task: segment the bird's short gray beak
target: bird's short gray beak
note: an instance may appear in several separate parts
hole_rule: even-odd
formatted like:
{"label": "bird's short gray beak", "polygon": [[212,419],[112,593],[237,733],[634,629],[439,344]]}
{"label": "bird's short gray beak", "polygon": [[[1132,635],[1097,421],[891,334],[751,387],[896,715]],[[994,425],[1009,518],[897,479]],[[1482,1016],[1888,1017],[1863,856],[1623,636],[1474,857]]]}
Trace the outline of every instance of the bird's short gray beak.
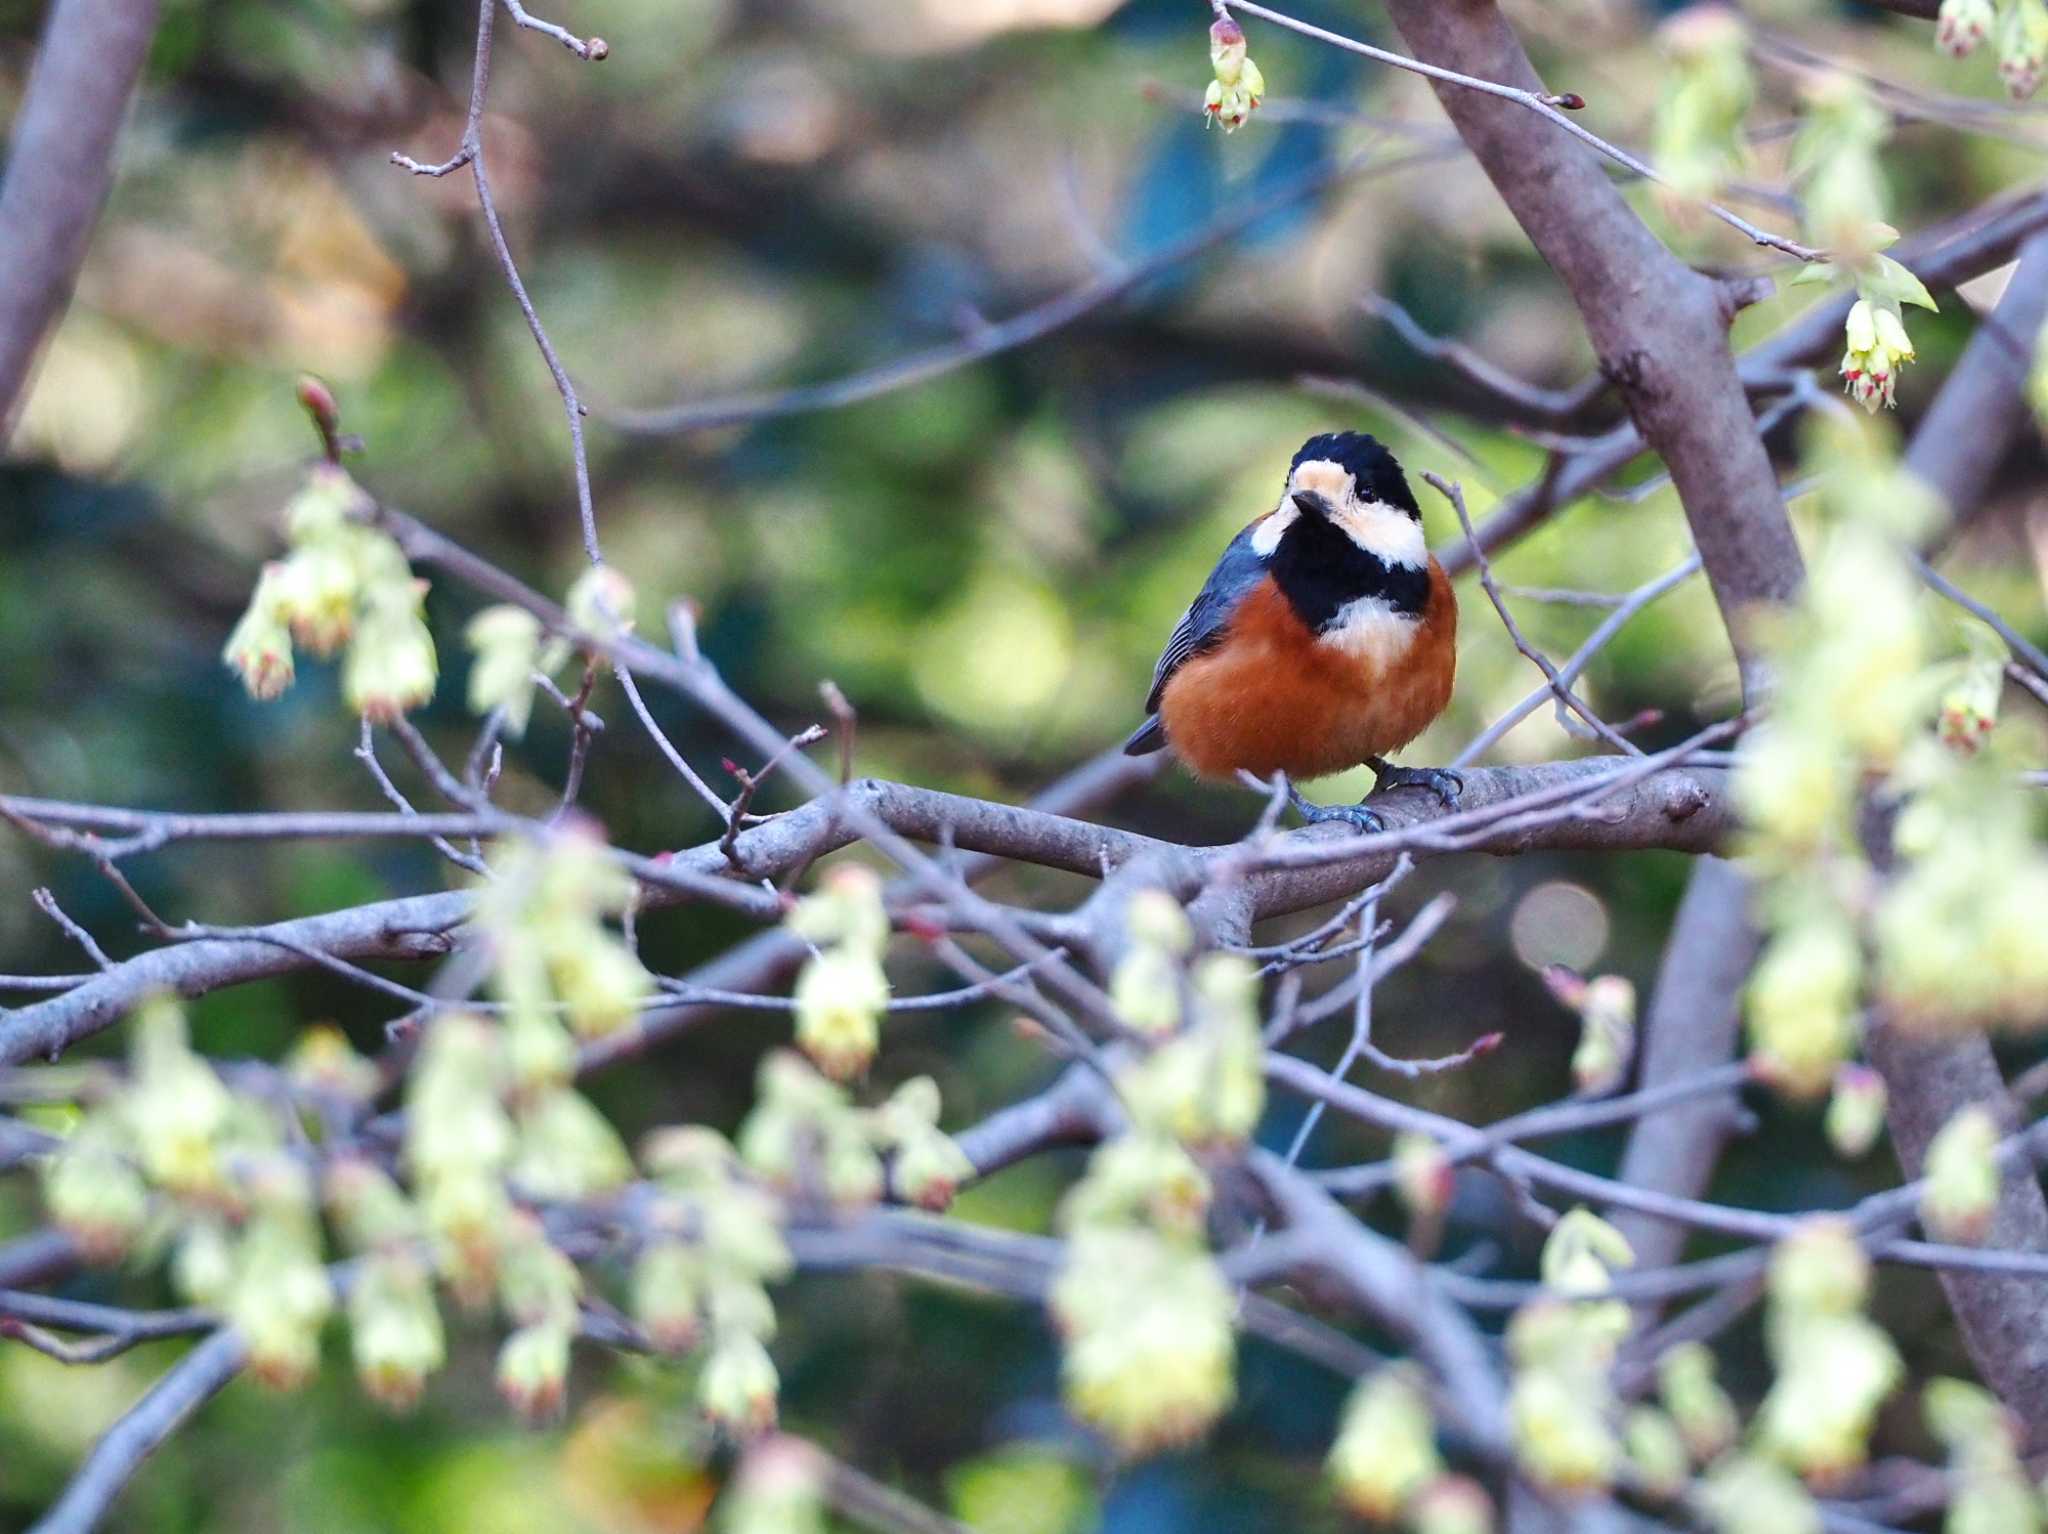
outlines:
{"label": "bird's short gray beak", "polygon": [[1292,499],[1300,511],[1309,515],[1328,518],[1332,512],[1332,508],[1327,498],[1320,492],[1308,490],[1294,492]]}

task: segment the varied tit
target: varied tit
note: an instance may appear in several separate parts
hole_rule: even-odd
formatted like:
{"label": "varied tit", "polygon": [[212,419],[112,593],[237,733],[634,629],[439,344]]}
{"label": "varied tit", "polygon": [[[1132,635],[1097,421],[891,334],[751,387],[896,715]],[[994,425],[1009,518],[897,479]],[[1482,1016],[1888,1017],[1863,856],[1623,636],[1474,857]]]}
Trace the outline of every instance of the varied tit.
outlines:
{"label": "varied tit", "polygon": [[[1425,544],[1418,505],[1394,456],[1370,435],[1348,432],[1313,437],[1295,454],[1279,504],[1237,535],[1176,627],[1155,669],[1145,720],[1124,746],[1128,755],[1146,754],[1167,745],[1198,775],[1313,778],[1364,764],[1375,770],[1377,788],[1425,785],[1451,807],[1463,781],[1449,770],[1392,767],[1384,758],[1416,738],[1447,707],[1454,681],[1457,607],[1450,581]],[[1304,801],[1289,783],[1290,798],[1307,821],[1339,819],[1369,831],[1384,829],[1380,817],[1364,806],[1317,807]]]}

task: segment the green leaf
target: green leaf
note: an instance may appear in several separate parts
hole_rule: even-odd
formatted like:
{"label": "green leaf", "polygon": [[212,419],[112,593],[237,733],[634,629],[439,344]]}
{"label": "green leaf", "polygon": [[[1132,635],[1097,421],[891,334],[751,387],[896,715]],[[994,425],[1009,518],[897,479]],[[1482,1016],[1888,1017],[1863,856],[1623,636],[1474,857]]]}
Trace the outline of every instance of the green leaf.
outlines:
{"label": "green leaf", "polygon": [[1790,285],[1828,284],[1834,281],[1841,275],[1840,268],[1833,263],[1824,261],[1805,264],[1790,280]]}
{"label": "green leaf", "polygon": [[1870,271],[1859,275],[1859,288],[1865,297],[1873,299],[1888,299],[1903,304],[1909,303],[1938,313],[1938,306],[1921,280],[1910,270],[1892,258],[1880,254],[1872,257]]}

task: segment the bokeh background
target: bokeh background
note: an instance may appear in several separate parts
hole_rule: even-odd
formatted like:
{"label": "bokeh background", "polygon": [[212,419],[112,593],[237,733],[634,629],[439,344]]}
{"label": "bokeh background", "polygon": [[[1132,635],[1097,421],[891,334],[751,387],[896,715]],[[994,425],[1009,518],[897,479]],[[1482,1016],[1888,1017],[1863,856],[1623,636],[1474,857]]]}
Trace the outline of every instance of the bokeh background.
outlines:
{"label": "bokeh background", "polygon": [[[1207,7],[1177,0],[585,0],[556,19],[611,44],[597,66],[500,20],[486,140],[509,233],[537,305],[588,401],[595,495],[607,553],[639,583],[644,626],[685,597],[728,680],[791,729],[820,716],[818,681],[833,678],[859,708],[862,771],[1019,800],[1135,724],[1156,650],[1223,543],[1275,497],[1291,449],[1314,430],[1373,429],[1410,465],[1461,479],[1477,516],[1540,470],[1546,451],[1454,372],[1413,352],[1360,302],[1381,293],[1537,384],[1571,385],[1592,363],[1572,310],[1415,80],[1251,24],[1273,102],[1235,138],[1200,122]],[[555,592],[582,565],[560,406],[485,243],[467,178],[414,179],[387,163],[393,149],[440,160],[461,131],[474,9],[406,0],[169,0],[113,200],[0,471],[0,784],[17,793],[185,809],[380,808],[329,670],[309,661],[284,701],[252,704],[216,659],[314,443],[291,392],[301,369],[328,379],[365,448],[353,467],[376,492]],[[1032,1310],[878,1277],[799,1280],[777,1346],[790,1425],[993,1534],[1335,1527],[1314,1475],[1338,1399],[1335,1382],[1249,1344],[1238,1404],[1209,1450],[1118,1471],[1061,1416],[1046,1324]],[[237,1384],[142,1473],[115,1526],[150,1531],[686,1533],[703,1525],[725,1462],[694,1426],[680,1369],[588,1356],[559,1430],[515,1429],[489,1389],[490,1337],[470,1334],[412,1419],[381,1417],[337,1369],[286,1402]],[[1396,1089],[1480,1120],[1563,1093],[1575,1025],[1539,981],[1549,962],[1650,981],[1687,863],[1648,856],[1457,858],[1425,866],[1389,904],[1396,918],[1448,888],[1458,913],[1421,959],[1380,988],[1376,1037],[1394,1052],[1439,1053],[1503,1029],[1507,1046],[1470,1070]],[[2041,174],[2048,122],[2019,110],[1959,128],[1955,113],[2000,100],[1990,60],[1937,61],[1925,28],[1843,4],[1752,5],[1799,44],[1904,83],[1940,109],[1902,121],[1889,164],[1897,223],[1909,231]],[[142,893],[172,919],[243,923],[443,886],[447,869],[421,847],[311,845],[167,851],[132,870]],[[0,1348],[0,1528],[22,1528],[178,1346],[164,1343],[92,1369]],[[675,436],[620,430],[619,413],[822,380],[955,340],[1129,266],[1143,279],[1046,338],[868,403]],[[1590,670],[1584,692],[1611,720],[1661,710],[1644,743],[1671,741],[1726,711],[1736,680],[1712,602],[1697,581],[1648,611]],[[1553,84],[1582,92],[1597,131],[1642,145],[1658,84],[1654,7],[1624,0],[1527,0],[1509,7]],[[1627,590],[1684,557],[1685,525],[1668,489],[1579,502],[1503,559],[1520,584]],[[714,1023],[595,1086],[621,1125],[737,1120],[781,1018],[747,1012]],[[961,1125],[1044,1080],[1044,1055],[992,1008],[893,1022],[874,1085],[931,1071]],[[118,956],[139,946],[132,916],[88,867],[0,838],[0,971],[74,971],[82,961],[26,899],[42,882]],[[308,1021],[334,1019],[372,1046],[390,1003],[314,974],[227,991],[195,1007],[197,1039],[212,1053],[277,1055]],[[619,840],[649,850],[702,841],[715,826],[629,726],[601,739],[583,797]],[[1841,1203],[1859,1189],[1804,1117],[1775,1110],[1729,1154],[1719,1192],[1764,1208]],[[1967,539],[1965,576],[2041,639],[2038,453],[2029,447]],[[1441,761],[1536,680],[1468,580],[1457,703],[1409,759]],[[1169,773],[1104,812],[1150,833],[1206,843],[1242,834],[1259,801]],[[967,1217],[1039,1230],[1076,1163],[1051,1156],[999,1176],[961,1202]],[[1933,1284],[1890,1275],[1881,1305],[1915,1372],[1961,1366]],[[466,740],[460,629],[478,599],[443,582],[430,598],[445,679],[424,726],[451,752]],[[1748,213],[1790,228],[1777,195],[1800,70],[1770,65]],[[741,935],[729,917],[690,908],[647,921],[649,960],[678,971]],[[506,766],[509,803],[543,804],[560,776],[566,733],[545,710]],[[1947,295],[1901,392],[1910,422],[1969,329]],[[19,103],[40,7],[0,0],[0,121]],[[1702,264],[1751,270],[1756,252],[1640,198],[1647,215]],[[1523,602],[1530,638],[1568,652],[1601,612]],[[660,700],[662,723],[714,780],[731,741]],[[1545,708],[1498,745],[1501,760],[1578,753]],[[1453,1242],[1499,1226],[1493,1187],[1465,1178]],[[1303,2],[1304,18],[1390,42],[1374,7]],[[74,1294],[161,1301],[157,1279],[135,1272],[82,1279]],[[29,1181],[0,1180],[0,1240],[36,1222]],[[1310,1146],[1311,1165],[1359,1158],[1374,1143],[1332,1122]],[[1053,905],[1079,898],[1077,880],[1015,872],[1007,891]],[[1759,335],[1808,299],[1798,289],[1741,317]],[[942,983],[913,957],[891,966],[899,990]],[[1604,1168],[1617,1144],[1592,1137],[1559,1153]],[[1433,541],[1456,536],[1449,508],[1422,491]],[[1300,1110],[1280,1102],[1266,1136],[1284,1145]],[[1180,263],[1158,255],[1234,223]],[[1772,438],[1794,478],[1797,434]]]}

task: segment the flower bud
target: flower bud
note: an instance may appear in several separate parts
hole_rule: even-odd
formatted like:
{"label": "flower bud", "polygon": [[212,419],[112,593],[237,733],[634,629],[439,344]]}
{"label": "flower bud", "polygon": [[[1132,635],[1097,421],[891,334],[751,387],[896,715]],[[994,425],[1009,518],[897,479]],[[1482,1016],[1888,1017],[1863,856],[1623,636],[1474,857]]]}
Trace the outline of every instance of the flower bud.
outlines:
{"label": "flower bud", "polygon": [[174,1287],[189,1303],[215,1309],[224,1304],[232,1288],[236,1271],[236,1252],[227,1227],[218,1219],[202,1216],[188,1222],[179,1236],[171,1271]]}
{"label": "flower bud", "polygon": [[1610,1484],[1620,1459],[1619,1447],[1602,1409],[1605,1403],[1583,1389],[1580,1380],[1554,1370],[1543,1368],[1517,1373],[1510,1392],[1509,1411],[1518,1465],[1536,1484],[1570,1496],[1598,1490]]}
{"label": "flower bud", "polygon": [[1974,1243],[1983,1240],[1989,1231],[1999,1194],[2000,1172],[1995,1153],[1999,1138],[1997,1123],[1989,1111],[1979,1105],[1961,1109],[1938,1131],[1928,1146],[1923,1171],[1925,1186],[1921,1196],[1921,1217],[1936,1240]]}
{"label": "flower bud", "polygon": [[1393,1364],[1368,1376],[1352,1393],[1328,1459],[1329,1472],[1345,1505],[1362,1517],[1391,1522],[1423,1487],[1440,1475],[1443,1467],[1435,1445],[1433,1419],[1426,1398],[1409,1371]]}
{"label": "flower bud", "polygon": [[1997,1397],[1982,1387],[1960,1379],[1938,1378],[1928,1382],[1922,1393],[1922,1410],[1929,1431],[1947,1450],[1956,1451],[1986,1442],[2003,1442],[2009,1447],[2017,1447],[2019,1434],[2014,1420]]}
{"label": "flower bud", "polygon": [[1135,1455],[1191,1441],[1205,1431],[1231,1399],[1234,1299],[1206,1253],[1179,1248],[1146,1231],[1125,1229],[1079,1231],[1068,1243],[1067,1258],[1050,1296],[1050,1308],[1066,1339],[1062,1379],[1070,1409],[1103,1432],[1124,1454]]}
{"label": "flower bud", "polygon": [[743,1330],[717,1336],[698,1381],[699,1403],[710,1418],[731,1433],[744,1437],[768,1430],[776,1423],[779,1376],[765,1347],[758,1338]]}
{"label": "flower bud", "polygon": [[704,1293],[704,1311],[712,1334],[717,1338],[741,1332],[766,1342],[776,1334],[777,1320],[773,1304],[764,1287],[754,1280],[734,1273],[714,1272]]}
{"label": "flower bud", "polygon": [[343,694],[350,708],[370,722],[386,724],[430,701],[439,669],[432,636],[421,614],[426,584],[423,580],[376,587],[364,593],[361,618],[344,661],[342,679]]}
{"label": "flower bud", "polygon": [[1164,1135],[1132,1132],[1105,1141],[1089,1159],[1087,1174],[1060,1204],[1061,1227],[1073,1232],[1092,1227],[1112,1230],[1147,1223],[1164,1234],[1192,1241],[1201,1234],[1212,1195],[1208,1177],[1178,1142]]}
{"label": "flower bud", "polygon": [[880,878],[872,869],[860,864],[839,864],[828,872],[817,891],[800,900],[786,923],[797,936],[817,945],[840,945],[880,958],[887,945],[890,925]]}
{"label": "flower bud", "polygon": [[1495,1526],[1493,1504],[1486,1491],[1477,1481],[1463,1475],[1441,1475],[1412,1498],[1408,1510],[1408,1526],[1412,1534],[1493,1534]]}
{"label": "flower bud", "polygon": [[291,638],[282,608],[284,578],[282,563],[265,564],[247,609],[232,631],[221,654],[224,663],[240,677],[247,692],[260,702],[275,699],[294,683],[294,662]]}
{"label": "flower bud", "polygon": [[148,1194],[138,1173],[117,1150],[112,1133],[89,1122],[42,1165],[43,1196],[55,1224],[74,1240],[88,1262],[104,1264],[119,1261],[139,1235],[148,1215]]}
{"label": "flower bud", "polygon": [[573,1331],[578,1318],[582,1279],[576,1267],[547,1237],[537,1218],[521,1212],[511,1220],[502,1244],[496,1294],[503,1312],[517,1326],[528,1327],[546,1324]]}
{"label": "flower bud", "polygon": [[951,1136],[929,1128],[911,1134],[900,1142],[890,1167],[891,1190],[897,1199],[936,1213],[949,1207],[959,1186],[974,1175],[975,1167]]}
{"label": "flower bud", "polygon": [[825,1074],[841,1081],[863,1073],[879,1048],[879,1018],[889,999],[888,981],[875,955],[849,944],[816,955],[805,965],[794,990],[797,1043]]}
{"label": "flower bud", "polygon": [[468,685],[468,706],[474,714],[485,715],[498,708],[504,709],[504,733],[513,740],[522,737],[530,719],[534,693],[533,673],[538,669],[541,634],[540,620],[523,608],[502,604],[482,609],[465,628],[465,641],[473,656]]}
{"label": "flower bud", "polygon": [[1773,1252],[1767,1282],[1772,1305],[1803,1314],[1848,1314],[1859,1310],[1868,1295],[1871,1263],[1859,1243],[1853,1226],[1841,1216],[1816,1215],[1802,1221],[1793,1232],[1778,1242]]}
{"label": "flower bud", "polygon": [[1875,1414],[1903,1374],[1902,1363],[1887,1334],[1862,1315],[1821,1312],[1785,1315],[1773,1308],[1769,1336],[1777,1376],[1755,1419],[1757,1439],[1778,1459],[1817,1481],[1838,1478],[1863,1465]]}
{"label": "flower bud", "polygon": [[499,1351],[496,1368],[496,1382],[499,1393],[522,1418],[536,1425],[558,1417],[565,1403],[571,1336],[570,1327],[556,1322],[545,1322],[516,1330],[507,1336]]}
{"label": "flower bud", "polygon": [[366,1103],[382,1086],[378,1067],[355,1050],[344,1033],[334,1025],[322,1024],[307,1028],[301,1035],[286,1065],[291,1079],[297,1086],[329,1094],[351,1103]]}
{"label": "flower bud", "polygon": [[1821,1534],[1822,1521],[1810,1495],[1792,1474],[1758,1455],[1740,1454],[1722,1459],[1706,1474],[1696,1500],[1717,1534]]}
{"label": "flower bud", "polygon": [[307,1382],[318,1367],[320,1330],[333,1308],[333,1289],[319,1258],[317,1227],[308,1219],[266,1215],[252,1220],[237,1250],[237,1274],[223,1304],[223,1312],[247,1341],[249,1373],[261,1382],[277,1389],[295,1389]]}
{"label": "flower bud", "polygon": [[1961,58],[1973,51],[1990,33],[1997,17],[1992,0],[1942,0],[1939,11],[1936,39],[1938,48],[1953,57]]}
{"label": "flower bud", "polygon": [[577,940],[550,953],[550,972],[575,1034],[585,1039],[601,1037],[631,1023],[655,989],[652,978],[629,948],[593,922]]}
{"label": "flower bud", "polygon": [[1179,1027],[1181,1020],[1181,971],[1177,959],[1163,948],[1145,944],[1134,944],[1119,958],[1112,973],[1109,990],[1110,1000],[1120,1020],[1133,1030],[1148,1037],[1163,1038]]}
{"label": "flower bud", "polygon": [[565,609],[572,623],[580,630],[606,643],[614,642],[632,631],[635,621],[636,593],[629,579],[610,565],[598,564],[590,567],[572,584],[566,598]]}
{"label": "flower bud", "polygon": [[378,1166],[366,1159],[351,1156],[335,1160],[324,1173],[323,1194],[326,1207],[345,1244],[353,1251],[363,1252],[403,1245],[416,1240],[420,1233],[419,1216],[395,1181]]}
{"label": "flower bud", "polygon": [[1888,1096],[1882,1077],[1869,1066],[1847,1062],[1837,1070],[1824,1124],[1830,1142],[1839,1155],[1854,1159],[1866,1154],[1884,1130]]}
{"label": "flower bud", "polygon": [[1999,52],[1998,71],[2014,99],[2025,99],[2032,95],[2038,85],[2048,58],[2048,8],[2039,0],[2010,0],[2003,9],[1998,41]]}
{"label": "flower bud", "polygon": [[1220,16],[1210,31],[1210,52],[1214,75],[1204,100],[1209,121],[1221,122],[1228,133],[1242,125],[1259,105],[1265,91],[1265,83],[1258,67],[1247,55],[1244,35],[1240,26],[1228,16]]}
{"label": "flower bud", "polygon": [[279,615],[288,622],[293,639],[324,660],[337,652],[354,633],[359,586],[358,572],[340,540],[308,543],[296,549],[280,566],[276,589]]}
{"label": "flower bud", "polygon": [[444,1331],[429,1277],[417,1259],[402,1253],[387,1253],[369,1260],[358,1274],[347,1298],[352,1350],[359,1382],[366,1393],[386,1408],[403,1412],[417,1404],[427,1377],[445,1363]]}
{"label": "flower bud", "polygon": [[1397,1190],[1413,1218],[1428,1221],[1440,1217],[1448,1206],[1455,1185],[1455,1171],[1441,1144],[1431,1135],[1409,1132],[1396,1136],[1392,1154]]}
{"label": "flower bud", "polygon": [[1610,1291],[1612,1271],[1632,1267],[1636,1258],[1626,1238],[1617,1228],[1581,1206],[1574,1208],[1561,1217],[1545,1241],[1540,1264],[1543,1284],[1555,1293],[1570,1298],[1596,1298]]}
{"label": "flower bud", "polygon": [[750,1185],[728,1184],[716,1190],[707,1190],[698,1206],[699,1243],[706,1255],[728,1271],[766,1281],[780,1281],[794,1271],[794,1261],[781,1227],[782,1209],[775,1200]]}
{"label": "flower bud", "polygon": [[1780,932],[1772,939],[1748,986],[1748,1021],[1754,1069],[1777,1089],[1797,1097],[1814,1097],[1831,1085],[1835,1071],[1854,1047],[1857,1025],[1856,1001],[1862,966],[1861,950],[1848,923],[1829,915],[1816,915]]}
{"label": "flower bud", "polygon": [[1739,1423],[1733,1403],[1717,1383],[1713,1356],[1703,1343],[1684,1343],[1665,1354],[1658,1363],[1660,1397],[1696,1462],[1705,1463],[1718,1458],[1736,1439]]}
{"label": "flower bud", "polygon": [[1581,1092],[1598,1095],[1614,1090],[1625,1079],[1635,1050],[1636,995],[1633,984],[1622,976],[1602,975],[1587,983],[1578,1009],[1582,1018],[1582,1033],[1571,1063],[1575,1082]]}
{"label": "flower bud", "polygon": [[702,1261],[694,1250],[681,1242],[662,1240],[644,1246],[634,1266],[631,1281],[631,1313],[656,1349],[669,1353],[680,1353],[695,1345],[701,1331],[699,1304],[702,1285]]}
{"label": "flower bud", "polygon": [[1630,1411],[1624,1425],[1624,1442],[1627,1456],[1645,1490],[1658,1499],[1670,1500],[1680,1495],[1689,1483],[1691,1470],[1686,1443],[1672,1419],[1657,1408],[1642,1406]]}

